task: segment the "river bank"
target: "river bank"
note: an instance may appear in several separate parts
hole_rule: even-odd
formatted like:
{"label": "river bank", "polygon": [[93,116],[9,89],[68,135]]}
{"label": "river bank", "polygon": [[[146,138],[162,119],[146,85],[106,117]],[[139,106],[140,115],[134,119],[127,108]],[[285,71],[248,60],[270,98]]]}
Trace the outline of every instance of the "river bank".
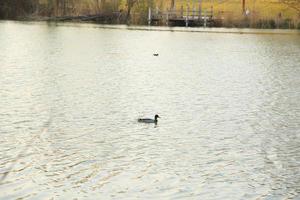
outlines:
{"label": "river bank", "polygon": [[[140,1],[131,0],[105,1],[99,1],[85,0],[78,2],[67,0],[50,1],[38,0],[17,1],[15,0],[3,0],[0,4],[0,19],[5,19],[45,21],[89,21],[101,24],[121,24],[146,25],[150,22],[151,25],[165,26],[201,26],[216,27],[239,28],[276,29],[300,29],[300,10],[299,3],[293,1],[289,2],[275,1],[244,1],[234,0],[226,1],[206,0],[197,2],[192,0],[180,1],[173,0],[160,2],[155,0],[151,1],[140,0]],[[185,22],[190,15],[190,23]],[[209,17],[208,23],[203,22]]]}
{"label": "river bank", "polygon": [[0,20],[0,23],[19,23],[27,25],[42,25],[49,26],[78,27],[94,28],[105,29],[128,30],[140,31],[144,31],[167,32],[175,32],[204,33],[208,33],[223,34],[221,33],[230,34],[247,34],[278,35],[300,35],[300,30],[294,29],[266,29],[244,28],[238,28],[216,27],[182,27],[160,26],[137,25],[115,24],[103,24],[97,23],[90,21],[60,21],[50,20],[46,19],[24,20]]}
{"label": "river bank", "polygon": [[[89,15],[67,16],[28,16],[18,17],[14,19],[9,19],[7,20],[25,21],[29,22],[32,21],[55,22],[61,22],[84,23],[91,23],[111,25],[120,25],[143,26],[148,25],[148,22],[144,20],[140,22],[135,19],[138,18],[133,16],[130,21],[127,21],[126,17],[123,13],[114,12],[116,13],[105,14]],[[289,20],[277,21],[270,19],[261,19],[254,23],[250,18],[245,17],[243,20],[230,20],[226,19],[212,18],[213,22],[207,25],[207,27],[214,28],[229,28],[262,29],[300,29],[300,22],[293,21]],[[159,27],[163,27],[167,26],[172,27],[176,27],[185,26],[185,24],[158,23],[151,23],[151,26]],[[204,26],[202,22],[200,26],[191,24],[191,26],[195,27],[199,27]],[[1,21],[6,19],[0,19]]]}

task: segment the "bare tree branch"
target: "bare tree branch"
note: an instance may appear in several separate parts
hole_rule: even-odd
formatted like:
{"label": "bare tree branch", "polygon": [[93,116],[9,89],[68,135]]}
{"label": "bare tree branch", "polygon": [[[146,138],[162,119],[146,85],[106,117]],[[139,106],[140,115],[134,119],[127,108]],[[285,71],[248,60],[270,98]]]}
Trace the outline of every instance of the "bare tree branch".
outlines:
{"label": "bare tree branch", "polygon": [[300,0],[279,0],[280,2],[295,10],[300,13]]}

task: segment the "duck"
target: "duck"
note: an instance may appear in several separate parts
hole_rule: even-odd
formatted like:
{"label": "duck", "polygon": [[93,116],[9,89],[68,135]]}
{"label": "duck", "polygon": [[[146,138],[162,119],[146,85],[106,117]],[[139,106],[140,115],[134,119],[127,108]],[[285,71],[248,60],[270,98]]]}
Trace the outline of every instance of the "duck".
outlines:
{"label": "duck", "polygon": [[153,56],[159,56],[159,54],[158,53],[154,53]]}
{"label": "duck", "polygon": [[143,123],[155,123],[155,124],[159,121],[156,119],[160,118],[160,116],[156,114],[154,117],[154,119],[146,118],[140,118],[139,117],[138,122]]}

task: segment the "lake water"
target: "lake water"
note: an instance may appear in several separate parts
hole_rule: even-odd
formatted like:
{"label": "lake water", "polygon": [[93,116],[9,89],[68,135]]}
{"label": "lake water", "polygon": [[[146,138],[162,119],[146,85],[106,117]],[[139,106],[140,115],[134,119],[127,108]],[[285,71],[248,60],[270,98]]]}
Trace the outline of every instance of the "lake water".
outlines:
{"label": "lake water", "polygon": [[[0,25],[0,199],[192,199],[219,200],[264,199],[269,200],[300,199],[300,34],[295,31],[257,31],[228,29],[179,29],[159,28],[149,31],[121,26],[104,26],[88,24],[64,24],[26,23],[2,21]],[[158,113],[161,117],[157,125],[136,123],[138,117],[152,117]],[[160,53],[155,58],[152,53]]]}

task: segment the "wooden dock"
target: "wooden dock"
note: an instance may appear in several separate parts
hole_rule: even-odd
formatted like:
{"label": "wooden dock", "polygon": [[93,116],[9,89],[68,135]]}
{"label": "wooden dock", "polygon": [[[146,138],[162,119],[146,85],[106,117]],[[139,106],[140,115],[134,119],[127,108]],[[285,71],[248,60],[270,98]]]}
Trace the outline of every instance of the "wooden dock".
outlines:
{"label": "wooden dock", "polygon": [[194,26],[199,26],[208,27],[213,26],[214,22],[213,12],[213,8],[211,6],[211,9],[202,11],[200,6],[198,10],[194,9],[196,8],[191,9],[188,7],[184,10],[182,6],[180,10],[173,10],[175,9],[168,10],[163,12],[157,9],[153,10],[149,7],[148,14],[148,24],[151,25],[157,25],[178,26],[187,26],[185,27]]}

